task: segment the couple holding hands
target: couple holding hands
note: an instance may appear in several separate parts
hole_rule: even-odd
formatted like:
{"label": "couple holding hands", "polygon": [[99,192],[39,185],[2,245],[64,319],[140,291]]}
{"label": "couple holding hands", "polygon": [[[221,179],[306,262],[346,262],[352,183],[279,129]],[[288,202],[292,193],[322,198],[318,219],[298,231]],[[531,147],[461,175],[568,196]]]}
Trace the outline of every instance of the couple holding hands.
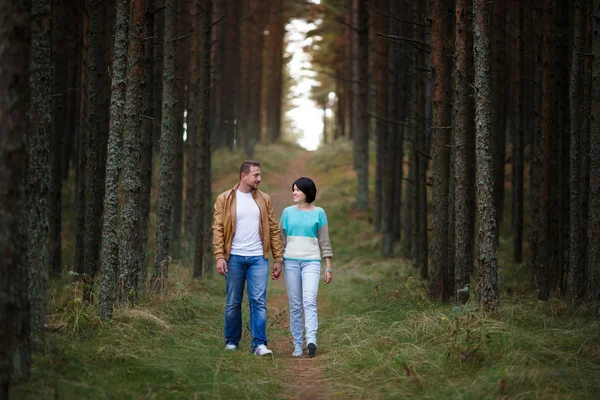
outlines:
{"label": "couple holding hands", "polygon": [[256,355],[261,356],[273,353],[267,347],[266,324],[267,309],[266,298],[269,270],[267,255],[271,252],[274,258],[272,279],[278,280],[283,270],[289,299],[290,317],[290,328],[294,342],[293,357],[301,357],[303,353],[303,330],[305,333],[308,355],[312,357],[316,354],[318,321],[317,306],[316,302],[321,272],[321,258],[326,260],[324,283],[329,284],[332,280],[331,256],[332,252],[328,231],[327,217],[323,209],[313,205],[317,191],[313,180],[303,177],[292,183],[293,206],[284,209],[280,222],[276,221],[270,196],[258,190],[261,179],[260,162],[250,160],[242,162],[239,173],[240,181],[233,188],[220,194],[214,206],[213,241],[218,273],[226,278],[225,336],[226,350],[236,350],[242,337],[242,318],[241,305],[246,282],[250,309],[250,330],[252,335],[251,350]]}

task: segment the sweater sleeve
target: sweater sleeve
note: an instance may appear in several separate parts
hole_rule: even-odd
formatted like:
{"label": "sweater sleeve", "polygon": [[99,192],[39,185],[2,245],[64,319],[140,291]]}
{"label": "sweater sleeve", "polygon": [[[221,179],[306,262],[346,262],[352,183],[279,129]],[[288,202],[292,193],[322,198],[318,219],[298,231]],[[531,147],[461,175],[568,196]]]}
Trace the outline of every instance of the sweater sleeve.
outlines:
{"label": "sweater sleeve", "polygon": [[321,257],[324,258],[333,256],[332,248],[329,235],[327,218],[325,213],[322,209],[319,216],[318,240],[321,253]]}
{"label": "sweater sleeve", "polygon": [[287,243],[287,238],[286,225],[284,222],[284,220],[286,216],[286,211],[284,208],[281,218],[279,222],[279,227],[281,240],[284,251]]}

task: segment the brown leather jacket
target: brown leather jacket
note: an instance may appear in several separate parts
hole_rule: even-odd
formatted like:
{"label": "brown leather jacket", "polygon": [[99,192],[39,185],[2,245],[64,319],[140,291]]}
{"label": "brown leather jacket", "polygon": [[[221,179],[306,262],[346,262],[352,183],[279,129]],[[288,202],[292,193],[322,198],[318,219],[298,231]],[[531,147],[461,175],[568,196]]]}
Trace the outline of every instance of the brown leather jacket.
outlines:
{"label": "brown leather jacket", "polygon": [[[213,237],[214,253],[216,260],[223,258],[227,261],[229,261],[232,242],[236,227],[236,192],[239,186],[239,183],[233,188],[222,193],[218,196],[214,206]],[[274,213],[270,196],[258,190],[253,190],[252,195],[259,208],[260,214],[260,220],[259,233],[263,245],[264,257],[267,258],[269,252],[272,252],[275,261],[283,261],[283,247],[281,241],[279,228]]]}

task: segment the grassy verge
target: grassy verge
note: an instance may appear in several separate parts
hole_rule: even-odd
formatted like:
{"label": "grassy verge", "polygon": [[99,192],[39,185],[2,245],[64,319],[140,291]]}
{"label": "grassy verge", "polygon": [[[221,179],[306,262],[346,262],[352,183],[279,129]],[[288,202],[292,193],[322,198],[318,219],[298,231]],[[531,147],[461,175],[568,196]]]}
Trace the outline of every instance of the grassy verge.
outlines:
{"label": "grassy verge", "polygon": [[[527,399],[534,398],[595,398],[600,388],[600,322],[568,307],[557,298],[542,304],[516,289],[502,298],[502,316],[494,319],[484,316],[474,302],[462,307],[432,303],[425,298],[423,285],[406,259],[382,259],[379,254],[380,242],[369,221],[370,215],[353,211],[356,186],[350,144],[341,142],[313,153],[308,166],[319,187],[318,202],[327,212],[334,251],[334,284],[320,288],[319,362],[323,368],[329,394],[340,399],[414,398],[433,399],[458,398],[474,399],[495,398]],[[114,399],[269,398],[294,398],[296,393],[286,393],[285,383],[293,379],[286,370],[286,354],[261,360],[248,353],[249,341],[245,334],[240,351],[226,354],[222,351],[224,284],[218,277],[197,283],[192,282],[189,269],[176,264],[170,270],[169,290],[163,298],[144,297],[135,309],[117,309],[113,323],[99,322],[93,308],[81,302],[81,287],[67,279],[49,285],[48,309],[55,332],[47,334],[47,350],[35,354],[32,381],[14,388],[12,397],[25,399],[74,398]],[[257,157],[263,164],[264,188],[268,193],[290,184],[277,179],[286,164],[301,154],[296,146],[281,144],[257,150]],[[218,152],[215,156],[214,194],[231,187],[237,180],[237,168],[244,155]],[[513,266],[506,245],[500,253],[502,293],[507,293],[507,287],[527,288],[527,266]],[[272,323],[275,316],[270,315],[269,336],[290,336],[287,329]],[[65,247],[71,249],[75,231],[67,224]],[[270,285],[270,300],[283,289]],[[244,321],[248,321],[248,307],[243,305]],[[72,211],[66,203],[66,215]]]}
{"label": "grassy verge", "polygon": [[[467,398],[472,399],[495,398],[595,398],[600,388],[600,321],[585,316],[582,311],[569,309],[560,299],[553,299],[545,304],[513,289],[514,296],[503,296],[501,317],[493,319],[485,317],[474,301],[463,307],[432,303],[425,296],[424,285],[408,261],[399,258],[385,259],[380,257],[380,241],[366,215],[355,213],[352,208],[355,195],[355,180],[351,171],[351,147],[342,143],[318,151],[313,158],[313,176],[322,169],[328,172],[321,180],[319,203],[327,211],[335,257],[335,283],[321,290],[320,335],[322,361],[331,392],[340,398]],[[510,238],[502,238],[506,245],[500,251],[502,294],[510,287],[527,288],[527,266],[514,266],[510,260]]]}
{"label": "grassy verge", "polygon": [[[277,397],[283,386],[281,360],[277,358],[260,359],[250,354],[248,334],[244,334],[239,352],[223,353],[223,328],[224,282],[219,276],[199,282],[192,282],[190,269],[176,263],[170,266],[167,294],[159,298],[143,295],[135,308],[117,308],[112,322],[104,322],[99,319],[94,307],[82,302],[82,287],[68,273],[61,281],[49,282],[47,304],[51,332],[46,333],[46,347],[43,351],[34,353],[32,375],[28,383],[15,386],[11,394],[14,399],[150,399],[235,398],[256,399]],[[261,160],[266,190],[275,187],[276,183],[269,183],[300,150],[297,146],[282,143],[257,149],[257,159]],[[218,151],[214,157],[214,196],[232,186],[237,180],[239,164],[245,159],[243,154]],[[65,184],[64,231],[65,270],[71,270],[75,238],[73,195],[73,182]],[[269,335],[276,335],[280,329],[274,323],[269,329]],[[248,307],[246,302],[243,306],[244,322],[249,320]],[[277,287],[269,290],[269,297],[276,295]],[[152,241],[155,233],[151,231],[150,236]]]}

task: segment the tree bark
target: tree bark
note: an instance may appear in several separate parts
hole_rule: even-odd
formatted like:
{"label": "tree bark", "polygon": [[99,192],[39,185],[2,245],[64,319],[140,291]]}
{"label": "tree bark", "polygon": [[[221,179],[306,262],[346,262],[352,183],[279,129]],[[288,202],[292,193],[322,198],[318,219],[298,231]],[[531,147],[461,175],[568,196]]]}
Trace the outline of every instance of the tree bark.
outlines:
{"label": "tree bark", "polygon": [[52,107],[51,96],[51,68],[50,17],[50,0],[33,0],[31,11],[31,73],[29,77],[31,100],[29,111],[29,117],[32,122],[29,126],[28,141],[27,195],[28,199],[27,255],[26,260],[28,268],[28,292],[31,311],[31,330],[34,343],[41,344],[43,337],[43,329],[45,318],[45,277],[48,259],[47,252],[49,181],[50,177],[49,160],[49,147],[51,124],[50,116]]}
{"label": "tree bark", "polygon": [[448,240],[449,210],[449,199],[450,141],[452,130],[452,97],[451,82],[452,74],[449,55],[453,54],[453,47],[450,40],[452,36],[452,22],[446,15],[450,2],[446,0],[432,0],[432,63],[434,83],[433,94],[434,107],[433,146],[433,186],[432,190],[433,222],[431,249],[432,263],[429,295],[432,300],[438,300],[448,301],[451,295],[448,257],[450,244]]}
{"label": "tree bark", "polygon": [[507,32],[506,27],[506,0],[495,0],[493,4],[493,29],[490,33],[494,40],[494,45],[491,50],[492,64],[491,68],[492,78],[492,86],[493,104],[492,115],[493,127],[492,146],[494,190],[494,201],[496,213],[497,240],[499,237],[500,227],[503,219],[505,186],[506,128],[508,96],[507,84],[508,80],[508,61],[506,47]]}
{"label": "tree bark", "polygon": [[570,135],[570,199],[571,203],[570,212],[570,280],[569,288],[571,304],[579,304],[584,297],[585,277],[585,267],[583,261],[584,254],[582,250],[585,245],[582,228],[581,187],[580,189],[582,160],[581,151],[581,125],[583,116],[580,111],[583,100],[581,95],[583,75],[582,70],[583,59],[580,53],[584,52],[585,27],[584,12],[584,0],[576,0],[573,5],[574,17],[574,22],[570,93],[571,130]]}
{"label": "tree bark", "polygon": [[354,164],[357,175],[356,209],[360,211],[367,211],[369,208],[369,190],[368,183],[369,173],[368,169],[369,149],[369,120],[366,114],[368,107],[368,17],[366,0],[354,0],[354,23],[355,29],[353,42],[354,52],[353,66],[354,76],[354,96],[352,117],[355,130],[353,134]]}
{"label": "tree bark", "polygon": [[493,314],[499,313],[500,304],[499,299],[497,249],[494,200],[493,195],[493,174],[491,158],[492,112],[491,108],[489,34],[488,21],[489,17],[486,0],[474,0],[474,44],[476,125],[477,185],[477,218],[479,222],[478,231],[478,261],[480,274],[479,289],[479,300],[481,305],[486,312]]}
{"label": "tree bark", "polygon": [[269,89],[267,99],[268,104],[266,125],[268,142],[271,143],[281,138],[282,93],[283,79],[283,61],[284,39],[285,33],[283,11],[283,4],[282,0],[273,0],[271,7],[269,33],[269,45],[270,63],[272,70],[272,74],[267,82]]}
{"label": "tree bark", "polygon": [[[95,277],[98,269],[101,238],[102,203],[104,195],[103,169],[105,165],[103,154],[103,147],[105,131],[104,126],[106,112],[104,98],[105,92],[104,87],[107,78],[104,60],[105,43],[103,34],[105,14],[105,2],[98,0],[90,0],[88,4],[89,26],[87,112],[85,129],[87,133],[86,157],[85,208],[85,236],[84,271],[87,280],[91,282]],[[91,291],[86,294],[91,295]]]}
{"label": "tree bark", "polygon": [[114,60],[112,70],[109,140],[108,144],[106,168],[106,187],[105,191],[102,242],[102,250],[100,274],[99,313],[100,317],[106,320],[112,319],[114,300],[116,276],[119,268],[118,234],[119,226],[118,222],[119,208],[119,184],[122,156],[122,139],[125,128],[125,116],[122,112],[126,99],[126,87],[128,28],[128,17],[129,9],[128,0],[117,0],[117,13],[115,30]]}
{"label": "tree bark", "polygon": [[144,88],[142,129],[140,163],[141,178],[140,201],[140,243],[141,261],[138,285],[138,290],[145,290],[148,273],[148,265],[149,257],[148,252],[149,230],[149,222],[151,198],[153,154],[153,126],[155,122],[152,116],[155,114],[153,98],[155,85],[153,72],[154,64],[154,48],[156,45],[154,37],[155,25],[155,4],[154,0],[145,0],[145,31],[146,35],[145,46],[145,57],[143,65],[144,81]]}
{"label": "tree bark", "polygon": [[[593,64],[592,71],[592,94],[590,130],[590,167],[589,200],[588,253],[587,287],[586,300],[591,310],[596,316],[600,315],[600,241],[596,239],[600,236],[600,20],[594,16],[592,30],[593,34],[592,43]],[[593,3],[593,10],[592,15],[596,15],[600,10],[600,2],[596,0]]]}
{"label": "tree bark", "polygon": [[0,119],[2,123],[2,138],[0,142],[0,229],[0,251],[3,256],[3,268],[0,268],[0,398],[9,399],[9,387],[13,377],[27,379],[30,374],[31,357],[29,344],[31,321],[29,316],[27,250],[27,216],[26,175],[22,172],[27,170],[27,149],[28,119],[30,86],[29,86],[31,38],[30,19],[31,1],[24,1],[9,0],[0,2],[0,30],[3,44],[0,48]]}
{"label": "tree bark", "polygon": [[512,202],[513,262],[519,264],[522,262],[524,190],[524,175],[525,121],[527,116],[524,101],[524,93],[526,84],[525,79],[525,54],[523,42],[523,24],[525,8],[523,0],[517,0],[515,9],[515,27],[514,40],[515,44],[513,88],[512,96],[514,100],[514,104],[511,129],[513,138],[512,151],[512,167],[513,171],[512,175],[513,179],[512,184]]}
{"label": "tree bark", "polygon": [[171,214],[172,213],[171,204],[173,181],[175,132],[176,132],[175,122],[177,118],[177,100],[175,44],[176,34],[176,24],[177,0],[165,0],[164,49],[164,61],[162,120],[162,126],[160,148],[160,168],[159,195],[158,199],[159,207],[157,218],[156,243],[152,281],[154,291],[158,291],[168,276],[168,260],[169,254]]}
{"label": "tree bark", "polygon": [[211,192],[211,145],[210,118],[211,92],[210,88],[211,66],[211,31],[212,9],[212,0],[203,0],[203,24],[201,70],[200,86],[201,90],[201,109],[198,140],[198,161],[196,175],[196,179],[198,190],[198,202],[196,222],[196,235],[193,274],[194,278],[201,279],[206,269],[202,270],[208,256],[212,257],[212,253],[205,255],[208,249],[206,242],[210,239],[208,232],[211,224],[207,222],[206,214],[211,212],[209,196],[206,194]]}
{"label": "tree bark", "polygon": [[468,266],[470,262],[469,209],[469,193],[472,189],[473,184],[470,180],[468,171],[469,157],[468,137],[473,129],[473,123],[471,119],[473,104],[473,95],[470,83],[472,75],[472,49],[469,45],[468,34],[470,29],[469,16],[472,9],[471,0],[456,0],[456,21],[455,44],[456,51],[454,85],[455,94],[454,103],[454,126],[455,166],[454,175],[456,180],[454,196],[455,230],[454,281],[456,301],[462,304],[467,302],[471,293],[470,277]]}
{"label": "tree bark", "polygon": [[155,149],[160,147],[162,127],[163,97],[164,54],[165,38],[165,0],[154,0],[154,29],[153,33],[154,39],[154,65],[153,69],[154,77],[154,105],[153,144]]}
{"label": "tree bark", "polygon": [[176,72],[177,94],[178,100],[176,109],[175,132],[175,144],[174,177],[173,187],[170,253],[174,259],[181,259],[183,206],[183,188],[184,154],[183,129],[184,117],[186,84],[187,80],[187,69],[183,67],[187,60],[189,55],[190,43],[188,35],[190,28],[190,22],[189,13],[183,0],[178,0],[176,44]]}
{"label": "tree bark", "polygon": [[[50,173],[48,215],[48,255],[49,275],[50,279],[60,279],[62,272],[62,214],[63,138],[67,136],[67,125],[72,126],[66,122],[69,118],[68,110],[70,95],[74,90],[69,85],[69,55],[68,24],[61,23],[67,18],[67,6],[65,0],[55,0],[52,6],[51,15],[52,33],[52,52],[51,56],[52,64],[52,103],[50,143]],[[64,158],[71,159],[70,153],[64,154]],[[71,134],[70,141],[73,141],[72,132],[68,132]]]}
{"label": "tree bark", "polygon": [[[395,199],[395,185],[402,185],[402,181],[397,179],[395,147],[399,127],[392,123],[386,123],[382,129],[377,129],[378,149],[378,161],[381,177],[381,190],[380,223],[382,227],[382,245],[381,252],[383,257],[391,257],[393,253],[393,244],[394,202],[399,199]],[[399,44],[390,41],[386,43],[388,47],[387,56],[387,82],[382,82],[381,87],[387,86],[386,119],[395,119],[398,113],[398,101],[397,80],[399,75],[397,59],[397,52]],[[399,22],[388,17],[387,30],[381,30],[395,36],[399,34]],[[398,2],[391,0],[389,4],[389,13],[396,15],[400,8]],[[382,115],[381,111],[377,111],[376,115]],[[376,40],[382,41],[380,37]],[[376,193],[376,204],[378,202]]]}
{"label": "tree bark", "polygon": [[199,108],[199,99],[201,95],[199,88],[199,51],[200,41],[203,33],[201,21],[200,8],[196,2],[192,2],[192,7],[190,11],[192,24],[194,26],[190,43],[189,61],[187,67],[187,84],[189,88],[187,92],[187,115],[186,119],[187,127],[187,136],[185,146],[185,163],[186,177],[184,213],[184,224],[183,239],[184,259],[187,265],[193,263],[194,257],[194,241],[196,225],[195,217],[197,213],[195,206],[197,189],[196,185],[197,143],[198,130],[197,125],[199,121],[197,116],[201,111]]}
{"label": "tree bark", "polygon": [[82,25],[81,68],[79,80],[80,86],[80,91],[79,95],[80,103],[76,118],[78,129],[76,130],[77,150],[76,182],[75,193],[76,223],[76,243],[74,261],[74,268],[76,273],[81,274],[85,274],[85,216],[86,210],[85,206],[86,180],[87,148],[86,150],[88,133],[85,124],[88,111],[88,89],[89,73],[88,69],[89,59],[89,45],[90,33],[89,14],[87,11],[90,6],[86,3],[82,12]]}
{"label": "tree bark", "polygon": [[145,37],[144,0],[130,0],[129,25],[129,35],[126,101],[125,105],[126,123],[123,141],[123,157],[122,200],[120,247],[120,264],[121,268],[119,277],[120,303],[135,304],[137,296],[140,268],[144,258],[141,253],[140,232],[141,178],[141,159],[143,96],[143,82],[144,72],[143,65],[145,53]]}
{"label": "tree bark", "polygon": [[541,119],[539,140],[535,139],[532,189],[532,223],[533,227],[532,242],[534,262],[532,266],[534,287],[539,300],[547,300],[549,296],[550,249],[549,238],[549,204],[551,136],[551,65],[552,49],[551,45],[552,37],[552,0],[544,0],[544,32],[542,46],[543,72],[542,79]]}

